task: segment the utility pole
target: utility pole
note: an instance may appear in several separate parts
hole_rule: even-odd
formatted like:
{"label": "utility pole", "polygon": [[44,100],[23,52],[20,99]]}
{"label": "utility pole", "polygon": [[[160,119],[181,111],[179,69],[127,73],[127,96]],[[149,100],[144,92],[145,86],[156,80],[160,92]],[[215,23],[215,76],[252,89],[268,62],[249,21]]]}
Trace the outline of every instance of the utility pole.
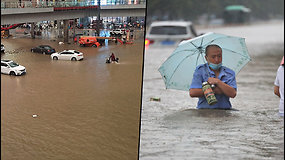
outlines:
{"label": "utility pole", "polygon": [[101,4],[101,0],[98,0],[97,4],[98,2],[98,20],[100,20],[100,14]]}
{"label": "utility pole", "polygon": [[100,21],[100,12],[101,4],[101,0],[99,0],[97,1],[98,9],[98,13],[96,27],[96,31],[99,37],[100,31],[100,26],[101,28]]}

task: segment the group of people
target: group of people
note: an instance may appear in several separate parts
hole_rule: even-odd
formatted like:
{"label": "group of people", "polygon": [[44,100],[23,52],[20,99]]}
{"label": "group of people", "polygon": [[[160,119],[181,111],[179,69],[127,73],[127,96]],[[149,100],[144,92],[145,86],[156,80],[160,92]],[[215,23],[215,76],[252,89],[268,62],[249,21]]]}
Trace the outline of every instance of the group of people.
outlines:
{"label": "group of people", "polygon": [[[232,107],[229,99],[235,97],[237,93],[237,87],[235,75],[234,71],[222,65],[222,50],[220,46],[213,44],[206,46],[205,54],[205,58],[207,62],[196,67],[190,87],[189,91],[190,97],[198,97],[199,99],[197,107],[199,109],[205,108],[220,109],[231,109]],[[284,116],[284,55],[280,65],[278,69],[276,79],[274,83],[275,87],[274,88],[274,93],[280,97],[279,112],[279,116]],[[207,82],[211,85],[216,86],[212,90],[217,99],[217,103],[211,105],[207,103],[206,97],[202,89],[202,82]]]}

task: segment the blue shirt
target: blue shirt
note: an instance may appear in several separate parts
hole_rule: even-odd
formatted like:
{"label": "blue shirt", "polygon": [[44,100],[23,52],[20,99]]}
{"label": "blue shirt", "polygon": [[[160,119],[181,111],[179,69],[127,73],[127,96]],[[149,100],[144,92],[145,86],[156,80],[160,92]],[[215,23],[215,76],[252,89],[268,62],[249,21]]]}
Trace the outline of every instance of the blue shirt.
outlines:
{"label": "blue shirt", "polygon": [[[209,67],[207,63],[197,66],[195,71],[195,73],[194,71],[192,82],[190,86],[190,89],[195,88],[202,88],[202,83],[208,80],[209,77],[207,71],[208,69],[210,77],[218,78],[215,76],[215,74]],[[209,105],[207,102],[206,98],[204,96],[200,97],[199,98],[197,109],[204,108],[209,108],[213,109],[216,108],[225,109],[229,109],[232,107],[230,101],[229,102],[229,97],[223,94],[215,94],[216,98],[218,102],[217,103],[213,105]],[[220,73],[219,74],[218,79],[232,87],[237,90],[237,88],[235,76],[235,72],[232,70],[226,67],[222,66],[220,69]]]}

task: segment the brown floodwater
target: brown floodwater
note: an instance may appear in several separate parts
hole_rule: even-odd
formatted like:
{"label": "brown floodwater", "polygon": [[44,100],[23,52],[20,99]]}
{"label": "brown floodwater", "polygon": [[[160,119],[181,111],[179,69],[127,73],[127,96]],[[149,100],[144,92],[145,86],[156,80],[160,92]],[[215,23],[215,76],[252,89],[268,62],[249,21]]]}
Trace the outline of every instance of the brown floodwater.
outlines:
{"label": "brown floodwater", "polygon": [[[11,76],[1,74],[1,158],[7,160],[11,159],[24,160],[45,160],[49,159],[66,160],[120,159],[124,160],[129,159],[137,159],[138,153],[142,75],[143,52],[144,46],[143,39],[135,41],[133,45],[117,45],[109,43],[108,47],[104,46],[99,48],[85,47],[79,47],[78,45],[70,44],[58,45],[59,40],[55,41],[46,39],[16,38],[12,37],[8,39],[2,39],[1,42],[6,46],[6,52],[1,55],[1,59],[10,59],[26,67],[27,74],[22,76]],[[37,53],[30,52],[31,48],[41,44],[47,44],[52,46],[58,51],[65,49],[75,49],[84,53],[84,61],[57,61],[51,60],[50,56]],[[119,64],[106,64],[105,59],[113,51],[119,58]],[[38,115],[34,119],[33,115]]]}

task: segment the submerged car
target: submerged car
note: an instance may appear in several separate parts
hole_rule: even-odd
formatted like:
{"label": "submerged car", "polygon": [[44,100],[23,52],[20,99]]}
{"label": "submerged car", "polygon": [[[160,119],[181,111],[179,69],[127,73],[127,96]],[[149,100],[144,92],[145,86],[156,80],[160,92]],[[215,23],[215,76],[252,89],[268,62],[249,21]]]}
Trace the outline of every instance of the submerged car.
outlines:
{"label": "submerged car", "polygon": [[5,48],[3,44],[1,44],[1,53],[4,53],[5,52]]}
{"label": "submerged car", "polygon": [[83,60],[84,56],[83,58],[83,53],[75,50],[63,50],[65,51],[58,52],[51,54],[51,58],[54,60],[70,60],[74,61]]}
{"label": "submerged car", "polygon": [[31,49],[31,52],[43,53],[44,54],[51,54],[56,52],[55,49],[48,45],[40,45]]}
{"label": "submerged car", "polygon": [[153,22],[150,26],[146,34],[146,38],[145,43],[146,46],[151,45],[167,46],[170,45],[178,45],[181,41],[186,40],[193,38],[197,36],[196,30],[195,30],[193,25],[192,22],[188,21],[156,21],[158,22]]}
{"label": "submerged car", "polygon": [[22,66],[11,60],[1,60],[1,73],[5,74],[14,75],[21,75],[26,74],[26,70],[24,66]]}

